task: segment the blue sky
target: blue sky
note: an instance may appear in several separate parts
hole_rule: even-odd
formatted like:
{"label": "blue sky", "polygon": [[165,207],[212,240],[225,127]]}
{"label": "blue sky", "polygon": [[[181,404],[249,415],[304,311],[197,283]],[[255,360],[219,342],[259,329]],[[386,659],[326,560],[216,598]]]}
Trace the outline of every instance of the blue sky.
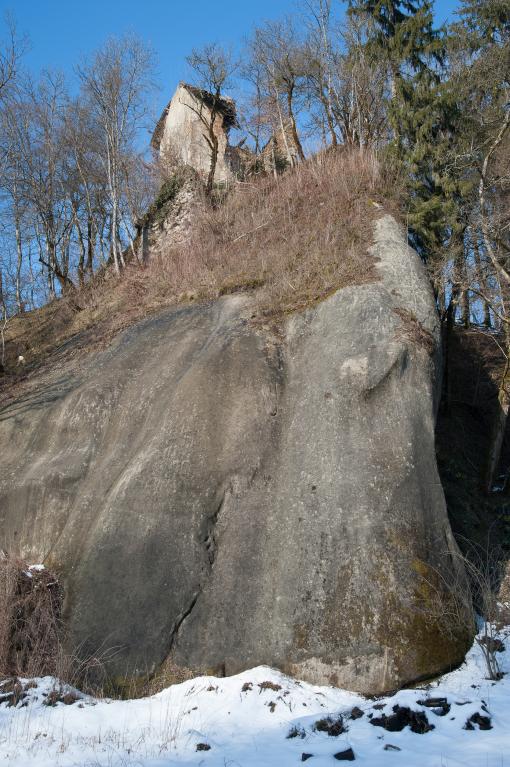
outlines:
{"label": "blue sky", "polygon": [[[62,70],[72,76],[73,67],[81,57],[94,51],[108,36],[133,31],[153,45],[158,57],[158,72],[162,90],[157,94],[154,105],[156,112],[167,102],[179,80],[186,79],[187,71],[185,57],[192,49],[212,40],[237,49],[253,26],[266,19],[276,18],[296,10],[295,0],[198,0],[0,0],[0,11],[10,10],[15,16],[20,30],[27,33],[31,41],[31,49],[26,57],[26,63],[34,73],[45,67]],[[456,0],[436,0],[437,21],[442,21],[451,16],[457,4]]]}

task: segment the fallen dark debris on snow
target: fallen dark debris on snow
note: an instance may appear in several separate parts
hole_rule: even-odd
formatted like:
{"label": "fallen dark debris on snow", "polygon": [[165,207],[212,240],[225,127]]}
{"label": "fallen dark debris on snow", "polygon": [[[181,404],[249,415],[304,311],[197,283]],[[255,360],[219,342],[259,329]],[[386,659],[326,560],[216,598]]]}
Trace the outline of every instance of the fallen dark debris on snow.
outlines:
{"label": "fallen dark debris on snow", "polygon": [[450,712],[451,706],[448,702],[447,698],[443,697],[438,697],[436,698],[429,698],[422,700],[417,701],[418,704],[428,708],[437,716],[444,716]]}
{"label": "fallen dark debris on snow", "polygon": [[258,684],[258,688],[259,687],[261,692],[264,690],[268,690],[268,689],[276,692],[282,689],[281,685],[278,684],[271,681],[265,681],[263,682]]}
{"label": "fallen dark debris on snow", "polygon": [[403,730],[406,726],[410,727],[411,731],[417,734],[423,734],[434,729],[434,725],[430,724],[425,713],[414,711],[407,707],[402,707],[397,704],[393,708],[394,713],[388,716],[384,714],[379,717],[373,717],[370,721],[371,725],[382,727],[388,731],[395,732]]}
{"label": "fallen dark debris on snow", "polygon": [[314,730],[321,732],[326,732],[329,736],[336,737],[348,731],[343,721],[343,718],[340,714],[336,719],[329,717],[315,721]]}
{"label": "fallen dark debris on snow", "polygon": [[341,752],[334,754],[334,759],[341,761],[355,761],[355,755],[351,747]]}
{"label": "fallen dark debris on snow", "polygon": [[475,725],[478,725],[479,730],[488,730],[492,729],[491,719],[490,716],[485,716],[477,712],[467,719],[463,729],[468,730],[476,730]]}
{"label": "fallen dark debris on snow", "polygon": [[66,705],[72,705],[79,699],[77,695],[73,692],[63,692],[56,690],[54,690],[46,695],[43,693],[45,700],[43,701],[43,705],[53,707],[57,705],[57,703],[62,703]]}
{"label": "fallen dark debris on snow", "polygon": [[16,706],[27,697],[26,690],[29,687],[23,685],[20,680],[15,677],[6,680],[0,684],[0,705],[5,704],[9,707],[14,707]]}
{"label": "fallen dark debris on snow", "polygon": [[[37,688],[37,684],[34,680],[30,680],[24,683],[16,677],[13,677],[0,682],[0,705],[5,704],[9,707],[16,707],[20,702],[22,707],[28,705],[27,694],[28,690]],[[79,695],[70,690],[66,692],[61,689],[55,689],[47,693],[43,692],[43,705],[54,707],[59,703],[67,705],[71,705],[79,700]]]}

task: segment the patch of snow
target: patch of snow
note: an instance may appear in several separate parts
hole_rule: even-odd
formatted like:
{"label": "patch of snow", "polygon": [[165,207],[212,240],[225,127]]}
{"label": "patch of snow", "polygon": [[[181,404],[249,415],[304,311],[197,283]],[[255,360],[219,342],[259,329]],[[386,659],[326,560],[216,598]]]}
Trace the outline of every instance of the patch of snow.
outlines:
{"label": "patch of snow", "polygon": [[32,565],[29,565],[26,571],[23,571],[25,575],[32,579],[33,576],[31,571],[40,572],[46,569],[44,565],[42,564],[36,564]]}
{"label": "patch of snow", "polygon": [[[259,667],[228,678],[201,677],[169,688],[149,698],[125,701],[101,700],[82,695],[48,677],[36,680],[37,686],[26,688],[25,696],[14,708],[0,703],[0,763],[14,767],[158,767],[202,765],[209,767],[283,767],[301,763],[305,754],[309,767],[322,767],[335,765],[334,755],[352,749],[357,764],[368,767],[510,767],[510,628],[500,634],[507,650],[497,655],[505,675],[498,683],[486,679],[482,652],[476,641],[460,668],[427,685],[372,700],[344,690],[301,683],[267,667]],[[423,713],[434,729],[418,735],[408,727],[394,732],[370,724],[370,719],[392,716],[395,705]],[[341,714],[346,731],[334,737],[314,727],[317,720],[331,718],[335,723]],[[491,730],[480,730],[475,717],[474,729],[464,729],[467,721],[476,714],[490,718]],[[433,698],[446,698],[449,706],[430,708],[418,702]],[[54,706],[44,704],[52,694],[59,699]],[[64,694],[77,701],[66,706]]]}

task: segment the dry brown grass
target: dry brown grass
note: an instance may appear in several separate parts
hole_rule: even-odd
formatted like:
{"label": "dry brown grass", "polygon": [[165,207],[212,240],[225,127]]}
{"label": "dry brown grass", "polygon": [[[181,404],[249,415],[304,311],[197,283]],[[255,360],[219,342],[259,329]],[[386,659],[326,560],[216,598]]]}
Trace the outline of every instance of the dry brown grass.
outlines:
{"label": "dry brown grass", "polygon": [[3,555],[0,561],[0,677],[56,675],[59,671],[60,641],[62,627],[61,619],[62,592],[57,579],[47,570],[30,570],[21,560]]}
{"label": "dry brown grass", "polygon": [[[61,616],[64,592],[57,576],[47,569],[29,569],[27,563],[17,557],[10,556],[0,551],[0,681],[9,679],[16,684],[19,677],[31,678],[49,675],[55,677],[60,683],[72,685],[97,696],[102,695],[109,682],[109,663],[119,648],[104,649],[95,655],[85,655],[80,647],[69,653],[64,622]],[[7,691],[3,684],[1,694]]]}
{"label": "dry brown grass", "polygon": [[392,310],[403,322],[396,332],[396,336],[405,340],[409,341],[415,345],[424,349],[431,357],[435,352],[436,348],[436,344],[433,334],[423,326],[412,312],[401,307]]}
{"label": "dry brown grass", "polygon": [[[165,306],[188,301],[203,301],[237,291],[255,291],[258,317],[274,317],[312,305],[339,288],[373,280],[373,260],[366,254],[372,238],[372,222],[380,213],[374,202],[382,204],[385,210],[397,211],[399,202],[398,185],[393,175],[381,165],[373,154],[339,149],[321,153],[278,178],[263,178],[237,186],[220,206],[212,207],[205,199],[199,204],[190,239],[186,244],[167,250],[144,267],[132,264],[118,280],[110,271],[99,275],[86,287],[36,311],[11,319],[7,333],[6,376],[0,377],[0,384],[12,396],[16,393],[14,385],[45,363],[54,368],[64,359],[106,345],[117,332]],[[17,364],[18,354],[25,356],[25,367]]]}
{"label": "dry brown grass", "polygon": [[235,193],[216,209],[205,206],[200,209],[189,243],[168,251],[150,267],[153,277],[147,284],[148,291],[161,279],[164,285],[173,284],[177,296],[211,297],[239,291],[257,289],[259,311],[265,315],[277,315],[309,306],[339,288],[373,279],[372,260],[367,254],[373,233],[371,224],[379,213],[373,202],[395,200],[388,175],[373,154],[338,150],[331,150],[318,155],[277,179],[267,178],[238,186]]}

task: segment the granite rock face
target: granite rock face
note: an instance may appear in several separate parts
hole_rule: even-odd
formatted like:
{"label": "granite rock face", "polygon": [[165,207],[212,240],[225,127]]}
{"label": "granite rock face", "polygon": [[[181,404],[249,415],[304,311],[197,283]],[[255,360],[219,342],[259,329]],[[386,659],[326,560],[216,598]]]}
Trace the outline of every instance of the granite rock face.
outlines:
{"label": "granite rock face", "polygon": [[456,568],[453,542],[435,461],[434,436],[439,330],[433,297],[423,266],[393,219],[385,215],[377,222],[373,251],[378,279],[371,284],[342,289],[320,304],[288,319],[280,335],[252,323],[253,298],[233,295],[210,304],[167,311],[124,332],[108,350],[44,376],[16,402],[0,410],[0,547],[34,561],[44,561],[61,572],[66,590],[65,612],[72,644],[85,654],[116,647],[113,673],[127,676],[155,671],[166,658],[183,667],[229,674],[264,663],[316,683],[331,683],[368,693],[383,692],[461,661],[467,637],[440,631],[419,606],[423,572]]}

